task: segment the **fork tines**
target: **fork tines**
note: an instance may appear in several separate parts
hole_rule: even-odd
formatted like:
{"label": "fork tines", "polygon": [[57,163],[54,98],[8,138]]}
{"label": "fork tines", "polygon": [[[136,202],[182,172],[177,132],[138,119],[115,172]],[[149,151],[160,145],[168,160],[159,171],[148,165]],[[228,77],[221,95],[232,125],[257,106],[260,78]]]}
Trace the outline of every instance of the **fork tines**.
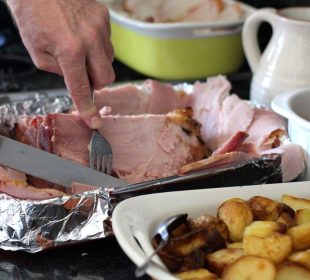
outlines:
{"label": "fork tines", "polygon": [[110,145],[106,139],[100,134],[96,131],[93,131],[92,137],[90,143],[90,148],[89,167],[96,170],[107,174],[110,175],[112,171],[112,150]]}

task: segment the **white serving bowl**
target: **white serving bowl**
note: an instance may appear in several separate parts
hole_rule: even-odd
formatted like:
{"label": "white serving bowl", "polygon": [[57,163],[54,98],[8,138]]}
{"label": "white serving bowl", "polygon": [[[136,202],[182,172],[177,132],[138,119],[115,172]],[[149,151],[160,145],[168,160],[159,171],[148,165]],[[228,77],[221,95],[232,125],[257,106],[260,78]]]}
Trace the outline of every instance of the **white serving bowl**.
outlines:
{"label": "white serving bowl", "polygon": [[304,149],[306,158],[306,170],[300,179],[305,180],[310,180],[310,119],[310,88],[304,88],[280,94],[273,99],[271,105],[272,109],[279,114],[284,117],[288,120],[288,130],[289,136],[292,142],[298,144]]}

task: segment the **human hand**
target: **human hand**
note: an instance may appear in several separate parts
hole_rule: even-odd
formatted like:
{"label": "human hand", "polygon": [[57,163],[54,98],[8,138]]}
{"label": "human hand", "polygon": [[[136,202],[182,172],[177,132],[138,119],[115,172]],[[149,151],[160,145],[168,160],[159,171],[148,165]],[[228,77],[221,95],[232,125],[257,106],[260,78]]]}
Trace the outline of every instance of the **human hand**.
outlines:
{"label": "human hand", "polygon": [[20,32],[22,40],[30,55],[34,63],[39,69],[55,73],[63,76],[68,89],[78,112],[87,125],[94,129],[100,126],[100,117],[97,109],[93,102],[90,93],[92,88],[99,89],[114,81],[115,76],[112,65],[112,62],[114,57],[113,48],[110,41],[110,26],[108,9],[94,0],[7,0],[7,3],[12,13]]}

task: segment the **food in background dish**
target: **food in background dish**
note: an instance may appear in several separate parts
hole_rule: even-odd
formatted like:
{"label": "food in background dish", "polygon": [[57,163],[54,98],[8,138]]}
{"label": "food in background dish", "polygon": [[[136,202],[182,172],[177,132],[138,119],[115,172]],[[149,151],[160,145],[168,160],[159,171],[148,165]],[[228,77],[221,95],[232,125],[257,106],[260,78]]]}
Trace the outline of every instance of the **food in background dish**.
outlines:
{"label": "food in background dish", "polygon": [[[113,175],[132,183],[176,175],[181,175],[203,169],[214,170],[230,166],[234,172],[244,161],[257,165],[256,159],[270,163],[265,155],[281,155],[281,168],[282,182],[294,180],[304,170],[304,157],[301,148],[297,145],[283,141],[286,135],[285,124],[282,118],[268,110],[255,108],[247,101],[241,99],[234,94],[230,94],[231,84],[224,76],[211,77],[205,82],[197,82],[193,85],[172,85],[152,80],[147,80],[140,84],[125,84],[96,92],[96,106],[102,109],[102,127],[99,132],[111,143],[113,154]],[[15,128],[14,139],[74,161],[86,166],[88,165],[88,144],[91,137],[91,131],[76,114],[55,114],[41,116],[31,116],[21,117]],[[39,179],[8,171],[0,169],[1,191],[19,198],[25,198],[25,187],[29,192],[27,198],[34,192],[33,198],[37,200],[41,191],[42,197],[63,195],[64,189]],[[272,174],[262,174],[263,180],[257,183],[266,182],[266,178],[272,177]],[[41,189],[32,189],[33,185]]]}
{"label": "food in background dish", "polygon": [[[218,279],[229,280],[262,279],[266,280],[303,279],[310,279],[310,221],[307,213],[310,209],[310,200],[283,194],[282,203],[262,196],[255,196],[248,200],[233,198],[222,203],[218,208],[216,217],[206,214],[188,220],[170,233],[170,238],[167,244],[159,253],[160,258],[171,272],[180,279]],[[155,236],[152,241],[155,249],[160,240],[159,236]],[[303,222],[298,224],[298,214],[303,212]]]}
{"label": "food in background dish", "polygon": [[148,1],[142,0],[125,0],[120,3],[114,3],[112,6],[114,9],[124,11],[131,17],[135,19],[147,22],[206,22],[220,20],[235,20],[240,19],[243,15],[242,8],[238,2],[234,2],[232,3],[221,0],[161,0]]}

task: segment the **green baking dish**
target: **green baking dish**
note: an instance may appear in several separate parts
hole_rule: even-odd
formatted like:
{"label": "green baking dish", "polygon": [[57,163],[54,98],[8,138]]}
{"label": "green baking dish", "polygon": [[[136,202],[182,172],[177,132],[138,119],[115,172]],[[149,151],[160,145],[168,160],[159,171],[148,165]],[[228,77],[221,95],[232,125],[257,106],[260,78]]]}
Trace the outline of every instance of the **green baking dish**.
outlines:
{"label": "green baking dish", "polygon": [[[118,12],[110,10],[111,19],[112,41],[116,58],[136,71],[148,76],[160,79],[169,80],[183,80],[203,78],[219,74],[229,74],[238,71],[242,65],[244,60],[244,55],[241,40],[241,32],[243,20],[222,22],[196,23],[148,23],[129,18]],[[248,6],[242,5],[245,11],[245,16],[255,10]]]}

